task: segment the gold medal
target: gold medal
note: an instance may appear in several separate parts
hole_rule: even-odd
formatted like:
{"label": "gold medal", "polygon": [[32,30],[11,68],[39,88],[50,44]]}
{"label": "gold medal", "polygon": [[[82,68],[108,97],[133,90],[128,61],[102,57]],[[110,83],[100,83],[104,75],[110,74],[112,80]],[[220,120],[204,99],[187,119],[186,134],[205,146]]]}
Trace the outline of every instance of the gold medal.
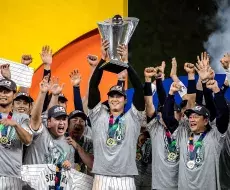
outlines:
{"label": "gold medal", "polygon": [[107,145],[109,146],[113,146],[117,143],[116,142],[113,138],[108,138],[106,142]]}
{"label": "gold medal", "polygon": [[81,171],[81,167],[80,164],[76,164],[76,170],[80,172]]}
{"label": "gold medal", "polygon": [[168,155],[168,160],[171,161],[175,161],[177,157],[177,154],[173,152],[170,152]]}
{"label": "gold medal", "polygon": [[8,142],[8,138],[6,137],[1,137],[0,139],[0,143],[4,145],[6,145]]}
{"label": "gold medal", "polygon": [[142,157],[141,153],[136,153],[136,160],[140,161],[142,158]]}

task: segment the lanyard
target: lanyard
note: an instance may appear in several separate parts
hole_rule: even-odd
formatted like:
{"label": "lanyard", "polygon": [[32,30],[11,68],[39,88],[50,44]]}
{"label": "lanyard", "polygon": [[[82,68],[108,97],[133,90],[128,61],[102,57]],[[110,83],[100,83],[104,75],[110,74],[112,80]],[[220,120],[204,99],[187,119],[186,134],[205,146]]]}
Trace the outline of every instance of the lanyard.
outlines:
{"label": "lanyard", "polygon": [[169,147],[169,152],[174,152],[176,147],[176,139],[172,139],[172,137],[171,133],[168,129],[168,128],[165,127],[165,132],[167,139]]}
{"label": "lanyard", "polygon": [[114,138],[115,134],[116,131],[119,126],[119,123],[118,125],[120,118],[125,114],[122,114],[124,113],[120,114],[116,119],[114,123],[114,117],[111,113],[109,120],[109,127],[108,134],[109,138]]}
{"label": "lanyard", "polygon": [[194,135],[192,132],[189,138],[189,146],[188,144],[189,156],[190,160],[194,160],[195,158],[196,153],[198,149],[198,148],[202,146],[202,142],[207,133],[206,131],[202,133],[197,141],[194,143]]}
{"label": "lanyard", "polygon": [[[6,137],[7,135],[8,127],[10,126],[3,126],[2,124],[0,125],[1,133],[2,137]],[[7,117],[7,119],[12,119],[13,113],[11,112],[10,111]],[[2,119],[2,115],[0,112],[0,119]]]}

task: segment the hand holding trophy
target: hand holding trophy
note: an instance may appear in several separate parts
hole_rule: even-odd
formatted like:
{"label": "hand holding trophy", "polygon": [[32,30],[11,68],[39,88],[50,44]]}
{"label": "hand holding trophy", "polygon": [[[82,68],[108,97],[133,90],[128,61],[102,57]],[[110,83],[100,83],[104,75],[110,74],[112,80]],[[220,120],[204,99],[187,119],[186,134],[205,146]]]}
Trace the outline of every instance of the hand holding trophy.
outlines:
{"label": "hand holding trophy", "polygon": [[119,73],[124,70],[128,68],[127,61],[126,59],[124,62],[123,56],[122,58],[121,52],[117,51],[122,47],[126,47],[127,49],[127,46],[132,36],[139,21],[139,19],[130,17],[124,18],[123,18],[119,15],[115,15],[112,19],[106,20],[102,22],[98,22],[98,28],[101,36],[103,40],[105,40],[109,42],[109,46],[107,50],[109,59],[107,63],[106,61],[100,68],[107,71],[115,73]]}

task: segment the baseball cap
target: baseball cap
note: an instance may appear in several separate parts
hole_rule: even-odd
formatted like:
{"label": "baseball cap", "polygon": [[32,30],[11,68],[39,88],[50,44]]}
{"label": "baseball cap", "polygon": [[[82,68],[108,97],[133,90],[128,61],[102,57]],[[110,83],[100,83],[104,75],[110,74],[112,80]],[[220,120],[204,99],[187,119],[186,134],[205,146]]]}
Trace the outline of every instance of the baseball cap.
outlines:
{"label": "baseball cap", "polygon": [[125,91],[122,86],[116,85],[114,86],[112,86],[107,94],[109,96],[111,96],[113,94],[119,94],[126,97],[126,95]]}
{"label": "baseball cap", "polygon": [[1,79],[0,82],[0,87],[4,87],[12,91],[16,92],[17,90],[17,86],[15,82],[9,79]]}
{"label": "baseball cap", "polygon": [[69,120],[75,117],[81,117],[85,122],[87,119],[87,115],[83,112],[79,110],[76,110],[72,111],[69,115]]}
{"label": "baseball cap", "polygon": [[59,101],[62,100],[65,102],[69,100],[63,95],[65,94],[59,94],[58,99]]}
{"label": "baseball cap", "polygon": [[66,112],[65,108],[61,106],[57,105],[56,105],[52,107],[48,110],[48,118],[52,118],[50,117],[56,118],[60,116],[68,116],[68,114]]}
{"label": "baseball cap", "polygon": [[25,99],[28,103],[31,103],[35,101],[30,97],[31,96],[27,93],[21,92],[18,92],[14,100],[17,100],[21,98]]}
{"label": "baseball cap", "polygon": [[185,114],[188,118],[192,113],[195,113],[199,115],[201,115],[207,118],[211,117],[210,116],[210,112],[207,110],[209,109],[207,109],[203,106],[195,106],[195,107],[191,109],[187,109],[185,112]]}

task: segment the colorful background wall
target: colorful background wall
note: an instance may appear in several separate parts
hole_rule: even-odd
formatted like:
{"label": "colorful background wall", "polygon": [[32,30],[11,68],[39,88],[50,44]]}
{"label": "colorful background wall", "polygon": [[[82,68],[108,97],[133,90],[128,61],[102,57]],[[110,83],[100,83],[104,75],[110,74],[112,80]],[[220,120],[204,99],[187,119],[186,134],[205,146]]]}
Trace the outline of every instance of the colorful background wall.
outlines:
{"label": "colorful background wall", "polygon": [[[31,91],[30,92],[33,98],[36,98],[39,89],[38,85],[42,78],[42,73],[43,69],[39,54],[43,45],[51,45],[54,54],[52,68],[52,76],[58,76],[61,81],[65,83],[64,93],[69,99],[68,112],[73,109],[72,100],[73,102],[72,89],[69,78],[69,73],[74,69],[79,69],[82,75],[81,92],[83,97],[85,93],[90,70],[85,57],[90,53],[95,54],[100,56],[100,37],[97,30],[97,22],[111,17],[117,13],[127,17],[127,0],[117,0],[113,7],[114,1],[100,0],[65,0],[44,0],[34,1],[26,0],[22,1],[14,0],[11,1],[5,1],[1,2],[0,11],[1,15],[0,20],[1,24],[0,37],[1,46],[0,47],[0,57],[19,62],[22,54],[31,54],[34,62],[30,65],[36,70]],[[106,99],[106,93],[109,87],[117,82],[116,76],[107,72],[102,81],[101,88],[102,99]]]}

